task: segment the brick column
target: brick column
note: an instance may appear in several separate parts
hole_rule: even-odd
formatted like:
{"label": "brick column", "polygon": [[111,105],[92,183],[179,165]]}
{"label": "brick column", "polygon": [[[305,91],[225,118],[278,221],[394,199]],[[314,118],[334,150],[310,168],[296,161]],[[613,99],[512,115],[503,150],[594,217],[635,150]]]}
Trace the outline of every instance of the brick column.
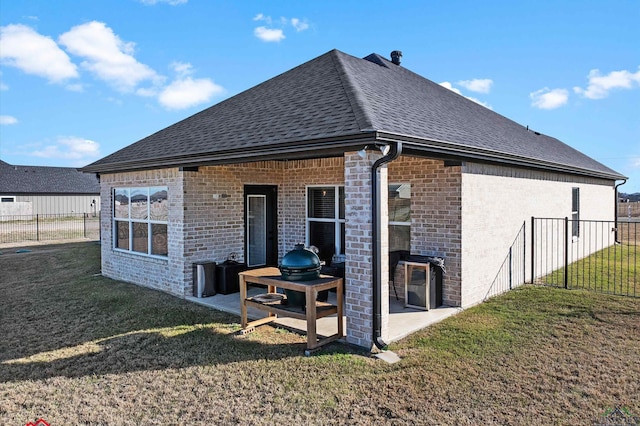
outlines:
{"label": "brick column", "polygon": [[[347,319],[347,342],[372,349],[373,342],[372,337],[374,308],[373,303],[372,251],[373,247],[371,181],[371,166],[381,155],[369,151],[364,160],[355,152],[345,153],[345,171],[346,259],[345,280],[346,284],[345,311]],[[381,264],[382,276],[382,339],[388,338],[388,229],[387,174],[386,165],[380,169],[381,207],[381,222],[382,260]]]}

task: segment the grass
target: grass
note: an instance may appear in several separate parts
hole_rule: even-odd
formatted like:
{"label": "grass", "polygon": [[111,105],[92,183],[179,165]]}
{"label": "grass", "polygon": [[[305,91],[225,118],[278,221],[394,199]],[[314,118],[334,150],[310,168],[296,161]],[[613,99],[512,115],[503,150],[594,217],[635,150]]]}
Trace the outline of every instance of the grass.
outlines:
{"label": "grass", "polygon": [[574,289],[583,289],[600,292],[640,297],[640,271],[637,264],[640,260],[640,245],[614,245],[597,252],[583,259],[573,262],[566,268],[561,268],[540,279],[544,283],[559,286],[564,286],[564,277],[567,273],[568,287]]}
{"label": "grass", "polygon": [[205,421],[214,424],[553,424],[592,424],[608,410],[621,405],[635,415],[640,414],[640,299],[550,288],[527,286],[486,302],[390,346],[403,360],[393,365],[371,359],[367,354],[337,343],[310,357],[303,357],[305,337],[264,325],[245,337],[237,335],[239,318],[180,300],[167,294],[99,277],[99,246],[90,242],[57,246],[37,246],[29,253],[5,252],[0,258],[0,424],[22,425],[41,417],[53,424],[194,424]]}

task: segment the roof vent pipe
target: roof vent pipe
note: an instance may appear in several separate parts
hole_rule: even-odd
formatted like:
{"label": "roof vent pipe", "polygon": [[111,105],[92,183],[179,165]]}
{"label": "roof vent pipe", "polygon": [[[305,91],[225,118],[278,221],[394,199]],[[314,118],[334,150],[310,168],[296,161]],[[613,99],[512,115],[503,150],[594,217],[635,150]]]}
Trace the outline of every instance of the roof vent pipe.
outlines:
{"label": "roof vent pipe", "polygon": [[402,52],[398,50],[395,50],[391,52],[391,59],[392,63],[396,65],[400,65],[402,54]]}

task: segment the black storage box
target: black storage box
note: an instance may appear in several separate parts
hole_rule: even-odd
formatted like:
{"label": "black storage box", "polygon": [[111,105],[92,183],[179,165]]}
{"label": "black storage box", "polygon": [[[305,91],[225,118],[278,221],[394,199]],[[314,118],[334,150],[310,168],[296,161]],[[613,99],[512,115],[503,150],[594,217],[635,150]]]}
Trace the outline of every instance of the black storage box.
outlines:
{"label": "black storage box", "polygon": [[192,264],[193,286],[193,297],[208,297],[216,294],[216,262],[196,262]]}
{"label": "black storage box", "polygon": [[228,260],[216,266],[216,292],[226,295],[239,292],[239,279],[238,274],[248,269],[247,264]]}

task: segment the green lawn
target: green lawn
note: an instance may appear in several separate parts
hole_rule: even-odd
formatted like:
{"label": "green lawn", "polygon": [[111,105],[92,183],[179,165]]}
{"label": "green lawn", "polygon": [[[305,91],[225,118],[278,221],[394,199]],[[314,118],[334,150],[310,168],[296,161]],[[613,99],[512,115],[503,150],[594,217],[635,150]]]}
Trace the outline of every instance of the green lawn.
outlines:
{"label": "green lawn", "polygon": [[624,245],[614,245],[599,251],[590,256],[572,263],[566,268],[560,268],[539,281],[544,283],[559,286],[564,286],[564,275],[567,274],[568,288],[575,289],[583,289],[598,292],[640,297],[640,271],[637,266],[640,261],[640,246],[623,244]]}
{"label": "green lawn", "polygon": [[6,248],[0,259],[0,425],[22,425],[42,417],[53,425],[86,424],[286,424],[523,424],[594,424],[604,412],[618,406],[640,415],[640,299],[541,287],[527,286],[491,300],[390,346],[403,360],[393,366],[370,358],[367,354],[341,344],[333,344],[312,357],[303,357],[305,337],[265,325],[245,337],[237,334],[240,318],[201,307],[162,293],[99,276],[99,245],[92,243],[32,247],[32,252],[19,254]]}

